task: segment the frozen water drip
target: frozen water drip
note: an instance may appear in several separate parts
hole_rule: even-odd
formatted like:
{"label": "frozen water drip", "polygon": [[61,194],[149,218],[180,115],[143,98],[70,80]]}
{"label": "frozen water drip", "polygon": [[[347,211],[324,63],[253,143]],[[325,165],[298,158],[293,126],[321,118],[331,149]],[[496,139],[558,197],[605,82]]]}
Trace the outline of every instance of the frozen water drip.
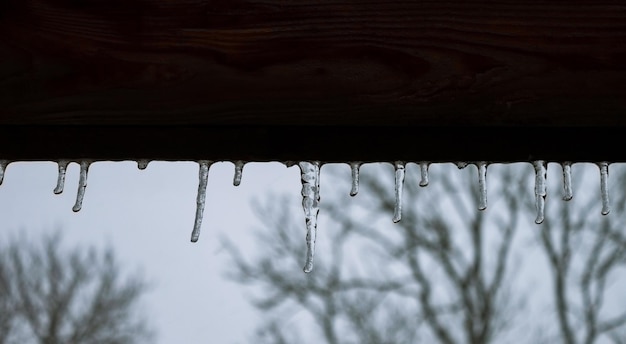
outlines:
{"label": "frozen water drip", "polygon": [[401,161],[394,162],[395,172],[395,201],[393,221],[395,224],[401,220],[402,212],[402,203],[403,187],[405,176],[405,163]]}
{"label": "frozen water drip", "polygon": [[198,161],[199,167],[199,183],[197,195],[197,205],[195,217],[194,225],[191,237],[191,242],[197,242],[199,238],[205,205],[207,183],[208,181],[209,168],[213,161],[203,160]]}
{"label": "frozen water drip", "polygon": [[90,166],[91,162],[87,160],[80,160],[80,171],[79,182],[76,201],[72,209],[75,213],[82,209],[82,205],[87,185],[88,170]]}
{"label": "frozen water drip", "polygon": [[54,194],[59,194],[63,193],[66,174],[66,170],[69,163],[69,161],[67,160],[60,160],[57,162],[58,168],[58,172],[57,183],[55,188],[53,191]]}
{"label": "frozen water drip", "polygon": [[301,171],[301,183],[302,185],[301,194],[303,198],[302,203],[305,216],[306,226],[306,244],[307,248],[305,265],[303,269],[305,273],[311,272],[313,268],[313,260],[315,252],[315,244],[317,232],[317,219],[319,211],[320,193],[319,194],[320,180],[320,161],[314,161],[312,162],[299,162],[298,165]]}
{"label": "frozen water drip", "polygon": [[544,220],[545,199],[547,194],[546,180],[547,176],[547,164],[544,160],[533,161],[533,165],[535,170],[535,191],[536,205],[537,215],[535,221],[536,224],[541,224]]}

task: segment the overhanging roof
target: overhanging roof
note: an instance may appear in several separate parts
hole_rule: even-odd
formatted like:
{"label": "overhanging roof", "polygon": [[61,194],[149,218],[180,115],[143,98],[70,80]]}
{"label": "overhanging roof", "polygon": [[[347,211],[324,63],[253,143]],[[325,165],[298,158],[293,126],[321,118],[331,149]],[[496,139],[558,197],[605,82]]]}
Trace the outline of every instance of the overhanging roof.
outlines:
{"label": "overhanging roof", "polygon": [[269,160],[378,161],[405,160],[452,161],[461,160],[524,161],[538,159],[556,161],[626,161],[626,150],[610,149],[620,144],[626,132],[626,5],[621,1],[379,1],[252,1],[152,0],[136,1],[5,0],[0,2],[0,158],[12,160],[97,159],[116,160],[145,158],[163,160]]}

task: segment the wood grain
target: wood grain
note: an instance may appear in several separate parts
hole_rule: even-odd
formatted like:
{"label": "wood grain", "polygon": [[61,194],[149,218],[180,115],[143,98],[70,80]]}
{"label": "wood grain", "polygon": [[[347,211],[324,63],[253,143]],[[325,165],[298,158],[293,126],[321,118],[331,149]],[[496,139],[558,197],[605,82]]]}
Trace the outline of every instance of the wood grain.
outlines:
{"label": "wood grain", "polygon": [[[346,135],[361,127],[375,127],[387,146],[399,129],[412,133],[427,130],[444,135],[461,127],[479,128],[487,135],[497,128],[511,128],[521,136],[533,135],[538,128],[590,127],[583,134],[600,136],[604,127],[626,127],[626,3],[612,0],[535,1],[480,0],[426,1],[307,0],[295,1],[265,0],[0,0],[0,125],[24,128],[83,126],[82,133],[112,126],[129,126],[149,134],[151,126],[198,126],[218,132],[221,126],[228,128],[248,127],[289,137],[280,127],[302,131],[311,126],[348,128]],[[284,147],[274,147],[276,160],[291,154],[283,154]],[[171,130],[173,141],[185,141]],[[266,137],[245,136],[260,143]],[[257,157],[272,160],[271,152]],[[499,160],[512,160],[504,153]],[[154,148],[155,159],[162,152]],[[334,159],[332,150],[325,155]],[[252,156],[244,151],[235,154]]]}

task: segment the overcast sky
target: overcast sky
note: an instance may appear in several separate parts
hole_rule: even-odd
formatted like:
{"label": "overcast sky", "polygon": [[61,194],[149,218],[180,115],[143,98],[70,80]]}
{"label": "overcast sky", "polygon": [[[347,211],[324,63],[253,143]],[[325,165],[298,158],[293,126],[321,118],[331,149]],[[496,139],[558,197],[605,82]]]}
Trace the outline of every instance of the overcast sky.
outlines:
{"label": "overcast sky", "polygon": [[[224,278],[228,257],[219,244],[219,235],[227,235],[238,243],[240,250],[256,250],[252,232],[258,220],[252,213],[250,203],[253,198],[267,196],[272,193],[286,192],[298,197],[300,193],[300,174],[297,167],[288,168],[278,163],[254,163],[246,165],[241,186],[232,186],[234,168],[232,163],[215,163],[210,169],[204,218],[200,240],[196,243],[189,242],[195,214],[198,182],[198,164],[193,162],[151,162],[146,170],[139,171],[135,162],[97,162],[90,166],[88,184],[82,210],[77,213],[72,212],[78,183],[79,165],[74,163],[69,165],[64,192],[60,195],[52,194],[57,178],[57,165],[50,162],[10,163],[0,188],[1,240],[18,231],[31,238],[61,228],[67,245],[111,245],[130,272],[140,270],[153,286],[143,301],[149,318],[158,332],[158,343],[246,343],[258,320],[257,315],[247,302],[248,291]],[[595,165],[575,165],[574,173],[586,172],[585,187],[599,187],[599,174]],[[343,185],[330,187],[322,181],[321,192],[349,192],[349,168],[344,164],[346,179]],[[445,168],[440,165],[431,166],[431,181],[436,182],[438,172],[460,173],[450,164]],[[560,180],[560,169],[551,164],[549,180]],[[529,192],[533,190],[532,167],[527,164]],[[413,178],[418,168],[413,166],[406,176]],[[302,213],[302,231],[298,233],[304,242],[305,228]],[[560,186],[554,185],[553,191],[560,193]],[[561,201],[557,194],[550,202]],[[298,269],[293,274],[303,273]]]}
{"label": "overcast sky", "polygon": [[89,168],[88,184],[82,210],[77,213],[72,212],[78,184],[79,165],[72,162],[68,168],[65,190],[61,195],[53,195],[57,177],[57,165],[49,162],[10,163],[0,190],[0,205],[2,221],[1,239],[17,231],[25,232],[27,237],[35,238],[45,232],[51,232],[58,228],[62,229],[66,244],[101,245],[109,244],[113,246],[119,258],[131,271],[140,269],[154,286],[144,300],[151,320],[158,330],[159,343],[207,343],[243,343],[255,324],[255,314],[246,301],[246,291],[223,278],[227,257],[224,251],[220,251],[219,233],[227,234],[239,243],[243,249],[253,249],[254,245],[251,233],[255,219],[250,210],[250,199],[275,191],[288,191],[298,195],[300,191],[298,167],[289,168],[277,163],[255,163],[246,165],[241,186],[232,186],[233,168],[232,163],[216,163],[210,168],[205,215],[200,240],[191,244],[190,239],[195,213],[198,182],[198,164],[191,162],[151,162],[146,170],[139,171],[135,162],[96,162]]}

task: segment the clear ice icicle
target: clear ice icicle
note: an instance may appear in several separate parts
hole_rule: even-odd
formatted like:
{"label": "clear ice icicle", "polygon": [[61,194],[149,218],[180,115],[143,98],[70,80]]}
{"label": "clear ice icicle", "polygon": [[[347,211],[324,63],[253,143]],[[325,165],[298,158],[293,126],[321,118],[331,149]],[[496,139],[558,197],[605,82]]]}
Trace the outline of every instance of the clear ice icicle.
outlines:
{"label": "clear ice icicle", "polygon": [[563,162],[562,164],[563,176],[563,181],[564,193],[563,200],[568,201],[572,199],[573,197],[573,192],[571,184],[571,167],[572,163],[570,162]]}
{"label": "clear ice icicle", "polygon": [[608,190],[608,162],[599,162],[598,165],[600,170],[601,180],[601,188],[602,208],[602,212],[601,210],[602,215],[607,215],[610,211],[610,206]]}
{"label": "clear ice icicle", "polygon": [[401,161],[394,162],[395,172],[395,201],[393,221],[395,224],[401,220],[402,207],[402,203],[403,185],[405,177],[405,163]]}
{"label": "clear ice icicle", "polygon": [[468,163],[466,162],[457,162],[456,165],[458,169],[463,169],[468,166]]}
{"label": "clear ice icicle", "polygon": [[0,160],[0,186],[3,182],[4,176],[7,165],[8,167],[9,161],[7,160]]}
{"label": "clear ice icicle", "polygon": [[535,220],[535,224],[541,224],[544,220],[545,199],[547,194],[546,180],[547,176],[547,163],[541,159],[537,161],[533,161],[533,165],[536,173],[535,178],[535,192],[536,204],[537,216]]}
{"label": "clear ice icicle", "polygon": [[356,196],[359,190],[359,173],[360,167],[362,164],[362,162],[351,162],[350,164],[351,170],[352,184],[350,194],[350,196]]}
{"label": "clear ice icicle", "polygon": [[57,184],[54,190],[54,194],[60,194],[63,192],[64,188],[65,178],[66,174],[66,170],[69,163],[69,161],[65,160],[60,160],[57,162],[58,168],[58,173]]}
{"label": "clear ice icicle", "polygon": [[147,167],[150,161],[151,160],[145,159],[141,159],[137,161],[137,165],[139,170],[145,170]]}
{"label": "clear ice icicle", "polygon": [[191,242],[197,242],[199,238],[205,205],[206,193],[208,178],[209,168],[211,164],[211,161],[205,160],[198,161],[199,167],[199,183],[197,195],[197,205],[195,217],[194,225],[191,237]]}
{"label": "clear ice icicle", "polygon": [[72,209],[75,213],[81,210],[85,192],[86,190],[87,184],[88,170],[90,166],[91,162],[87,160],[80,160],[80,171],[79,182],[76,201]]}
{"label": "clear ice icicle", "polygon": [[243,169],[245,164],[245,162],[241,160],[236,160],[235,162],[234,160],[235,170],[233,184],[235,186],[239,186],[241,182],[242,178]]}
{"label": "clear ice icicle", "polygon": [[419,185],[419,186],[424,187],[428,186],[429,182],[429,174],[428,176],[429,163],[427,162],[419,162],[420,169],[421,175],[421,179]]}
{"label": "clear ice icicle", "polygon": [[313,268],[313,261],[315,250],[315,244],[317,232],[317,217],[319,212],[320,192],[319,194],[320,180],[320,161],[314,161],[312,162],[299,162],[298,165],[301,171],[301,183],[302,185],[301,194],[303,198],[302,202],[306,223],[306,242],[307,248],[306,257],[306,261],[303,271],[307,273],[311,272]]}
{"label": "clear ice icicle", "polygon": [[487,164],[484,160],[479,162],[475,163],[477,167],[478,171],[479,193],[479,201],[478,210],[485,210],[487,207],[487,184],[486,180],[487,170]]}

